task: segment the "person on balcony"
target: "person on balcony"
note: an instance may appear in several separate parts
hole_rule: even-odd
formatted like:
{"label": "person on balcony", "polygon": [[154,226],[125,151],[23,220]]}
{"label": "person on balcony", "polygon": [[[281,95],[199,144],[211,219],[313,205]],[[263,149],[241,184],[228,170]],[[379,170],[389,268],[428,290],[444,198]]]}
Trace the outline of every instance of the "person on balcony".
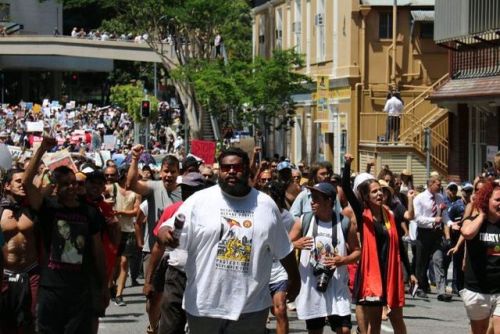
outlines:
{"label": "person on balcony", "polygon": [[387,143],[391,142],[391,136],[395,144],[399,141],[400,121],[401,116],[404,106],[399,92],[392,92],[387,95],[387,100],[384,107],[384,112],[388,113],[386,129],[386,133],[385,140]]}

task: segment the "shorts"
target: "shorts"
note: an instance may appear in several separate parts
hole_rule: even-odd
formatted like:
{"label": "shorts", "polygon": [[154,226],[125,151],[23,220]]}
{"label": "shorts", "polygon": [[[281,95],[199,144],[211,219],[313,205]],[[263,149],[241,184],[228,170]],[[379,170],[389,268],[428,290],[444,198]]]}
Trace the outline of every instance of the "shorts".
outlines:
{"label": "shorts", "polygon": [[288,282],[287,280],[282,280],[275,283],[270,283],[269,286],[271,296],[273,296],[278,292],[287,292]]}
{"label": "shorts", "polygon": [[[336,331],[340,328],[347,328],[352,329],[351,315],[342,316],[336,315],[329,315],[328,318],[332,331]],[[306,320],[306,326],[307,330],[317,330],[321,329],[325,326],[326,322],[326,317],[322,317],[316,318]]]}
{"label": "shorts", "polygon": [[187,314],[187,319],[190,332],[192,334],[220,333],[231,334],[264,334],[267,332],[266,327],[266,323],[269,311],[266,307],[266,309],[254,312],[240,314],[239,319],[234,321],[225,319],[218,318],[194,316],[188,313]]}
{"label": "shorts", "polygon": [[123,256],[130,257],[135,255],[137,251],[136,241],[135,234],[132,232],[121,232],[121,236],[120,243],[118,250],[117,256]]}
{"label": "shorts", "polygon": [[500,294],[486,294],[472,291],[467,289],[460,290],[460,296],[462,297],[467,314],[470,320],[483,320],[488,318],[492,316],[500,316]]}

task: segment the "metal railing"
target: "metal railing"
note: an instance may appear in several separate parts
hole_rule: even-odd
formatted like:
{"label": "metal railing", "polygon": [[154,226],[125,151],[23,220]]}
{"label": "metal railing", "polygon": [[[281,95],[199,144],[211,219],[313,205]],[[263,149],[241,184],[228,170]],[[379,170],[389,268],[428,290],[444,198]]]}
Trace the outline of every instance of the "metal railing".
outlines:
{"label": "metal railing", "polygon": [[[447,82],[449,78],[448,74],[439,79],[431,86],[426,89],[414,99],[405,105],[400,121],[400,129],[399,144],[404,145],[411,146],[420,153],[424,154],[424,132],[425,128],[430,128],[431,132],[431,159],[433,163],[443,170],[447,170],[448,152],[448,123],[447,110],[434,105],[427,99],[430,93]],[[362,112],[360,115],[360,144],[382,145],[385,144],[385,140],[387,117],[386,112]],[[371,93],[365,97],[372,98]]]}

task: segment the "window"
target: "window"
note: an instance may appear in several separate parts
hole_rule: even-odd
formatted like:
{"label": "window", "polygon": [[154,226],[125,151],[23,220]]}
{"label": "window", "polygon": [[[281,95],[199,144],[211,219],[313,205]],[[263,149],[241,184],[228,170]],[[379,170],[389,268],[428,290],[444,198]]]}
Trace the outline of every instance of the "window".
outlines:
{"label": "window", "polygon": [[259,44],[259,55],[263,57],[266,55],[265,40],[265,33],[266,17],[263,15],[259,17],[259,40],[258,38]]}
{"label": "window", "polygon": [[301,28],[302,23],[301,21],[302,11],[301,0],[295,0],[295,18],[292,29],[295,35],[295,43],[296,51],[301,54],[301,31],[302,33]]}
{"label": "window", "polygon": [[390,12],[382,12],[380,13],[379,14],[379,39],[387,39],[392,38],[392,13]]}
{"label": "window", "polygon": [[425,39],[433,39],[434,28],[434,24],[431,22],[422,22],[420,25],[420,38]]}
{"label": "window", "polygon": [[317,30],[316,39],[317,37],[316,44],[316,58],[317,62],[321,62],[325,61],[326,55],[326,48],[325,19],[325,11],[324,9],[325,5],[324,0],[320,0],[318,3],[317,13],[315,17],[315,25]]}
{"label": "window", "polygon": [[283,23],[282,10],[283,9],[279,8],[276,10],[276,14],[275,16],[276,20],[275,31],[275,48],[278,49],[282,49],[283,41]]}

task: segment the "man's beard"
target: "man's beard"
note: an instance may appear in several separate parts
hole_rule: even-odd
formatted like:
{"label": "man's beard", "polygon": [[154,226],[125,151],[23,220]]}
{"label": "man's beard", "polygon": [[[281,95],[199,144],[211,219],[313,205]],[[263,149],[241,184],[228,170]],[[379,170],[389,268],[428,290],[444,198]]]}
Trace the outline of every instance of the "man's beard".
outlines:
{"label": "man's beard", "polygon": [[250,192],[251,188],[248,184],[248,175],[242,175],[240,178],[236,177],[237,181],[235,185],[229,185],[224,179],[219,176],[218,183],[223,192],[224,192],[232,196],[238,197],[242,197],[246,195]]}

